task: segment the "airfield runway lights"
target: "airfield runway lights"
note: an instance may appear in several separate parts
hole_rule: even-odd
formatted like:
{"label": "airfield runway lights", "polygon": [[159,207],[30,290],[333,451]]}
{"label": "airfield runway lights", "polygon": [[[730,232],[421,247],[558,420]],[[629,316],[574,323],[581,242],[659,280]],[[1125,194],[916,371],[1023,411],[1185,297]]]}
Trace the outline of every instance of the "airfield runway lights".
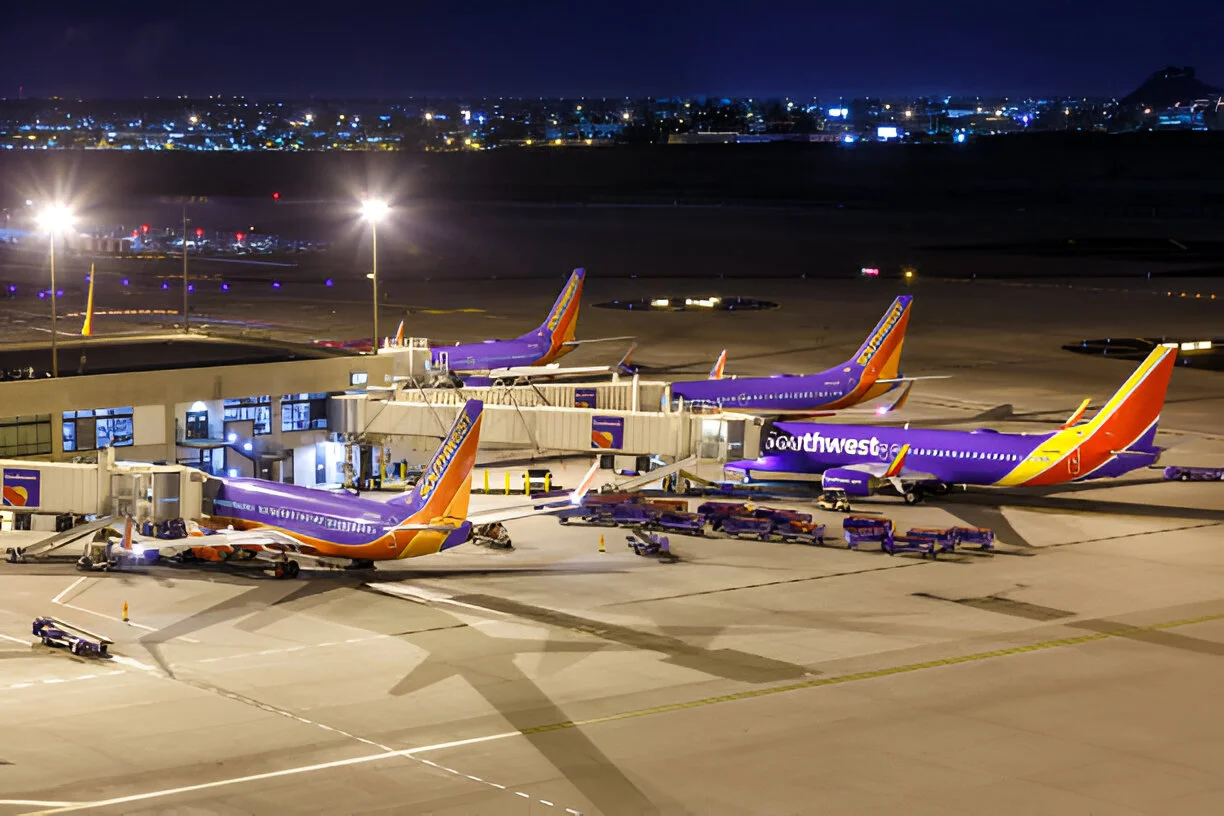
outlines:
{"label": "airfield runway lights", "polygon": [[606,552],[604,535],[602,533],[599,538],[599,552],[602,553]]}
{"label": "airfield runway lights", "polygon": [[504,473],[505,479],[505,486],[504,491],[505,495],[510,495],[511,491],[511,476],[509,471]]}
{"label": "airfield runway lights", "polygon": [[39,225],[48,232],[49,245],[51,321],[52,377],[58,377],[57,322],[57,293],[55,279],[55,238],[58,233],[66,232],[72,227],[75,217],[66,206],[57,204],[49,206],[39,214]]}
{"label": "airfield runway lights", "polygon": [[127,602],[125,601],[122,605],[122,619],[125,623],[129,621],[129,611]]}
{"label": "airfield runway lights", "polygon": [[483,482],[484,490],[483,492],[487,495],[490,491],[490,486],[489,471],[485,470],[483,473]]}

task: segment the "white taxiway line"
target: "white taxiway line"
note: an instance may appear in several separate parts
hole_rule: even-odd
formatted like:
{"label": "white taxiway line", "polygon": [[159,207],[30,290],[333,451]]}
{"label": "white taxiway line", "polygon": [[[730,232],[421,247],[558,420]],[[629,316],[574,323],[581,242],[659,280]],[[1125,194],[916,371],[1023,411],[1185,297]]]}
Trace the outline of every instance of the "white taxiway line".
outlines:
{"label": "white taxiway line", "polygon": [[59,807],[72,805],[73,803],[67,802],[15,799],[0,799],[0,805],[23,806],[46,807]]}
{"label": "white taxiway line", "polygon": [[77,579],[70,585],[54,597],[51,601],[54,604],[61,604],[63,597],[69,593],[87,579],[83,576]]}
{"label": "white taxiway line", "polygon": [[[131,621],[125,621],[120,618],[95,611],[64,602],[63,598],[75,589],[83,582],[87,580],[87,575],[79,578],[53,598],[51,602],[69,609],[151,632],[157,632],[158,628]],[[191,643],[199,643],[199,641],[190,637],[182,636],[175,639]]]}
{"label": "white taxiway line", "polygon": [[35,812],[39,814],[64,813],[126,804],[171,796],[301,774],[404,757],[413,757],[417,754],[520,736],[520,732],[514,731],[396,751],[386,751],[346,759],[215,781],[89,802],[51,804],[52,809]]}
{"label": "white taxiway line", "polygon": [[0,638],[16,643],[24,645],[33,645],[32,641],[3,634],[0,634]]}

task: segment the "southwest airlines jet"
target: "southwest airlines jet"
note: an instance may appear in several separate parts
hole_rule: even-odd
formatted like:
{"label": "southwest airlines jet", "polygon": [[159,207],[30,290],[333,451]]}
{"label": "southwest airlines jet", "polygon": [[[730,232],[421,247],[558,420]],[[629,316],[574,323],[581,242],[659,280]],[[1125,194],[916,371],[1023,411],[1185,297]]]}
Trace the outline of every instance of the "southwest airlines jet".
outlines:
{"label": "southwest airlines jet", "polygon": [[707,380],[674,382],[671,387],[673,398],[681,398],[692,407],[760,414],[822,416],[876,398],[906,382],[905,388],[894,402],[877,410],[881,414],[900,408],[908,397],[912,381],[937,377],[905,377],[898,372],[913,297],[905,294],[896,298],[867,339],[851,359],[823,372],[806,375],[775,375],[768,377],[722,378],[727,355],[724,349]]}
{"label": "southwest airlines jet", "polygon": [[1155,464],[1163,450],[1153,442],[1178,349],[1161,346],[1153,351],[1113,396],[1091,419],[1083,421],[1087,401],[1057,431],[1042,433],[1002,433],[988,429],[969,431],[776,422],[763,444],[761,458],[727,465],[751,478],[768,478],[770,474],[821,474],[826,488],[844,488],[849,495],[865,496],[890,485],[912,503],[920,501],[926,492],[945,493],[954,485],[1001,486],[1041,486],[1117,476]]}
{"label": "southwest airlines jet", "polygon": [[574,340],[585,275],[585,270],[580,268],[574,270],[544,322],[534,330],[511,340],[488,340],[478,343],[433,347],[431,351],[431,368],[451,371],[459,374],[474,373],[487,373],[491,376],[498,376],[508,371],[516,371],[521,367],[544,367],[567,354],[580,344],[633,339],[628,337]]}
{"label": "southwest airlines jet", "polygon": [[597,475],[597,461],[568,500],[469,515],[470,480],[479,441],[483,402],[470,399],[464,406],[413,490],[384,502],[361,498],[344,491],[330,491],[255,479],[211,478],[205,483],[205,517],[200,526],[217,530],[214,534],[194,534],[185,539],[167,541],[145,538],[133,544],[130,527],[125,533],[123,548],[138,556],[156,549],[159,557],[179,556],[185,560],[261,559],[275,561],[278,577],[292,577],[300,571],[299,560],[322,566],[372,566],[372,562],[433,554],[466,543],[474,525],[555,512],[578,501]]}

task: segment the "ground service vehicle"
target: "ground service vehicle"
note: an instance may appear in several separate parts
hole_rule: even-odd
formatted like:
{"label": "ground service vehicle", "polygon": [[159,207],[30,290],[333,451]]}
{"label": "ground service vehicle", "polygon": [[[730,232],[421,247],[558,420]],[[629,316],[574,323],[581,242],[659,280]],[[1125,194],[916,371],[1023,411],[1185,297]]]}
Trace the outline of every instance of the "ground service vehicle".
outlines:
{"label": "ground service vehicle", "polygon": [[74,655],[100,657],[105,658],[109,657],[108,648],[114,642],[105,637],[49,616],[34,619],[32,626],[32,633],[41,639],[43,644],[49,646],[66,646]]}
{"label": "ground service vehicle", "polygon": [[834,512],[853,512],[845,490],[837,488],[823,490],[816,503],[818,508]]}
{"label": "ground service vehicle", "polygon": [[1224,468],[1190,467],[1183,467],[1172,466],[1164,468],[1163,478],[1167,480],[1194,481],[1217,480],[1224,480]]}

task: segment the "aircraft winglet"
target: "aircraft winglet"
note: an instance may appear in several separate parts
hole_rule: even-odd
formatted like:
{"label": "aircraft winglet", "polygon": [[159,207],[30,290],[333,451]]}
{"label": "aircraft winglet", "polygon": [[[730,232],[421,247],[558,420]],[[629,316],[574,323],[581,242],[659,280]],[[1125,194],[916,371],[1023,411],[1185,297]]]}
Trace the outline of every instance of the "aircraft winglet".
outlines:
{"label": "aircraft winglet", "polygon": [[889,466],[883,475],[883,478],[893,478],[899,476],[904,466],[904,462],[908,453],[910,448],[910,444],[905,444],[900,449],[897,456]]}
{"label": "aircraft winglet", "polygon": [[727,350],[723,348],[708,376],[708,380],[719,380],[723,378],[723,374],[727,357]]}
{"label": "aircraft winglet", "polygon": [[1079,406],[1060,428],[1060,430],[1065,430],[1071,428],[1083,418],[1089,406],[1091,400],[1089,398],[1082,401]]}
{"label": "aircraft winglet", "polygon": [[568,496],[570,503],[574,506],[581,505],[583,499],[594,483],[599,473],[601,463],[597,456],[590,468],[583,477],[578,485]]}
{"label": "aircraft winglet", "polygon": [[903,408],[907,401],[913,386],[913,382],[909,382],[903,388],[899,396],[890,404],[883,405],[876,409],[876,414],[886,414],[899,409]]}

